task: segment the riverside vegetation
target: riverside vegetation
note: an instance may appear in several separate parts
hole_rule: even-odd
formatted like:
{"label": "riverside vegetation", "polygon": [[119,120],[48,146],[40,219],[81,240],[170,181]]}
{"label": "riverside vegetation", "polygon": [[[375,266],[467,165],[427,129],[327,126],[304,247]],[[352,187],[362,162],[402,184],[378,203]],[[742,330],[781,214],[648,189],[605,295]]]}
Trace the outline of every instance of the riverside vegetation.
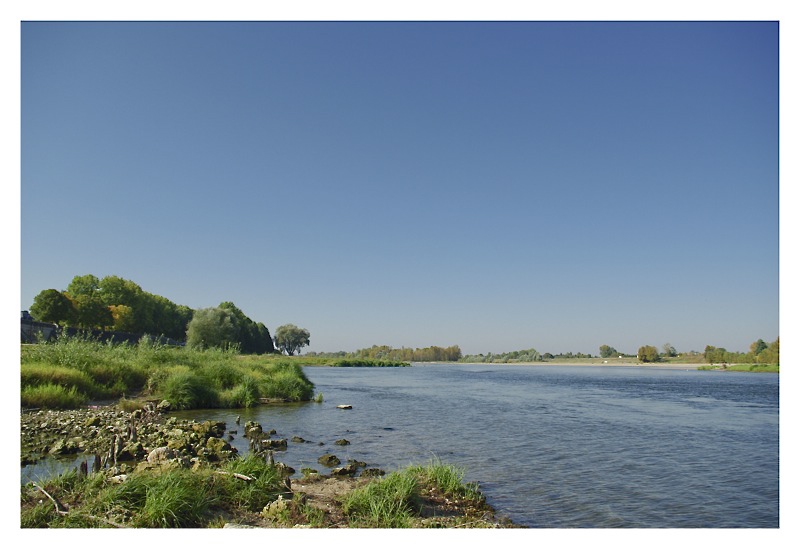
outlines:
{"label": "riverside vegetation", "polygon": [[24,408],[74,408],[93,400],[113,399],[139,393],[167,401],[176,409],[228,407],[232,408],[249,407],[269,398],[293,401],[307,401],[313,397],[313,384],[308,380],[299,364],[274,356],[240,356],[233,347],[226,350],[215,348],[204,349],[173,347],[158,344],[145,337],[136,345],[116,345],[79,337],[61,337],[54,343],[23,346],[21,353],[21,401]]}
{"label": "riverside vegetation", "polygon": [[[231,350],[167,347],[143,338],[138,345],[114,345],[84,338],[62,337],[53,343],[23,346],[21,354],[21,399],[23,407],[21,435],[22,465],[34,463],[46,456],[92,456],[79,469],[21,488],[21,525],[26,528],[151,527],[481,527],[511,526],[497,519],[475,485],[462,483],[462,470],[436,462],[425,466],[412,466],[379,479],[384,472],[357,461],[331,470],[330,476],[308,469],[292,484],[293,468],[273,460],[273,448],[285,449],[286,439],[273,441],[259,426],[245,425],[245,433],[250,433],[251,453],[242,458],[226,440],[226,425],[179,420],[164,415],[171,409],[223,407],[238,408],[274,401],[311,401],[314,388],[301,369],[304,360],[273,355],[243,356]],[[318,360],[314,363],[340,367],[408,365],[393,361]],[[85,405],[100,400],[117,401],[112,406]],[[322,402],[321,394],[312,400]]]}

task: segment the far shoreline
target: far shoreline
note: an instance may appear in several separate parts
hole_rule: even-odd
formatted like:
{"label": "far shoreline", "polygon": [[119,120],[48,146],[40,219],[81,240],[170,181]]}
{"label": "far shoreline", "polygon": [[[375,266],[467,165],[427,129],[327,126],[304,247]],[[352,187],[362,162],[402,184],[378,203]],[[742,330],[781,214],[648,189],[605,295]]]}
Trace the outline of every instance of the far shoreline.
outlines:
{"label": "far shoreline", "polygon": [[574,362],[520,362],[498,363],[466,362],[421,362],[412,362],[412,364],[456,364],[475,365],[492,366],[499,365],[522,366],[558,366],[581,367],[585,366],[592,367],[614,367],[659,369],[682,370],[697,370],[701,367],[708,366],[708,364],[689,363],[685,364],[671,363],[608,363],[588,362],[584,363]]}

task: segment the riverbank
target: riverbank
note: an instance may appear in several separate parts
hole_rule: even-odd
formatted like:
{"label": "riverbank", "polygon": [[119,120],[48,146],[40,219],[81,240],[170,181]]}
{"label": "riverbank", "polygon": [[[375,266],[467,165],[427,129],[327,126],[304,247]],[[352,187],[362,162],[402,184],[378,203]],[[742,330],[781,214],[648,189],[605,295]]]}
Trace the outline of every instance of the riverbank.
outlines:
{"label": "riverbank", "polygon": [[[689,363],[651,363],[629,362],[618,362],[610,360],[604,362],[604,359],[588,359],[584,362],[574,361],[557,362],[553,361],[525,362],[501,363],[474,363],[460,362],[457,364],[485,365],[486,366],[498,365],[517,366],[537,366],[541,367],[554,366],[567,366],[571,367],[580,366],[605,367],[620,367],[633,368],[637,367],[680,370],[696,370],[709,364]],[[420,364],[448,364],[446,363],[417,363]]]}
{"label": "riverbank", "polygon": [[[257,528],[460,527],[505,528],[515,526],[498,518],[476,487],[462,483],[459,469],[438,463],[396,471],[390,474],[353,459],[343,465],[335,455],[320,456],[320,471],[304,468],[298,477],[294,468],[278,461],[282,448],[305,441],[273,438],[274,431],[253,421],[230,427],[221,422],[178,420],[155,406],[126,413],[114,406],[99,406],[79,410],[27,412],[21,418],[22,465],[49,457],[81,458],[81,466],[56,477],[23,485],[21,499],[21,526],[28,528],[71,527],[204,527]],[[251,453],[242,459],[226,439],[239,432],[244,432],[251,442]],[[371,509],[383,510],[376,517]]]}

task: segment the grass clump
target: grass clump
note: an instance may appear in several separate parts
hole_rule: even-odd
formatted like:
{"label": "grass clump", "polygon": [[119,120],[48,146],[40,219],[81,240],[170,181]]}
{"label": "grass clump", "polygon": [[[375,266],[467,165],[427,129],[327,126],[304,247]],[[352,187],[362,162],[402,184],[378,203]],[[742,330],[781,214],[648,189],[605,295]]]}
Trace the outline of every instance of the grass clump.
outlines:
{"label": "grass clump", "polygon": [[408,528],[413,526],[414,511],[418,508],[419,488],[415,476],[405,471],[391,473],[384,478],[370,483],[347,494],[343,502],[343,511],[349,517],[351,526],[358,527],[381,528]]}
{"label": "grass clump", "polygon": [[21,407],[28,408],[67,409],[76,408],[84,404],[88,401],[87,397],[81,393],[74,387],[69,388],[51,383],[46,383],[41,385],[31,386],[23,388],[21,394]]}
{"label": "grass clump", "polygon": [[68,506],[69,512],[65,515],[55,513],[54,505],[31,485],[22,486],[22,501],[21,524],[23,528],[92,528],[116,525],[139,528],[182,528],[219,526],[219,515],[239,511],[258,512],[285,490],[282,474],[275,468],[256,456],[229,461],[221,471],[244,474],[253,480],[247,481],[208,469],[174,469],[133,473],[121,484],[114,484],[102,473],[83,476],[74,471],[55,477],[44,484],[45,490]]}

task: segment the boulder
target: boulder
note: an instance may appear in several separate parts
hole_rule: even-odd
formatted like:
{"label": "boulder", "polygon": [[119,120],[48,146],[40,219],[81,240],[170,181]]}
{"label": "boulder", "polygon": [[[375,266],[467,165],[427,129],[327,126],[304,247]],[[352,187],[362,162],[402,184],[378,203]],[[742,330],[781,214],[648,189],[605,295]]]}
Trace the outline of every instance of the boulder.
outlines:
{"label": "boulder", "polygon": [[340,465],[341,462],[338,457],[332,454],[326,454],[319,457],[317,461],[322,465],[329,467],[334,467]]}
{"label": "boulder", "polygon": [[358,468],[352,463],[348,463],[350,464],[340,467],[334,468],[331,470],[331,474],[337,476],[351,476],[355,474]]}
{"label": "boulder", "polygon": [[261,446],[263,450],[285,450],[288,446],[287,439],[278,439],[274,440],[270,439],[263,439],[261,442]]}
{"label": "boulder", "polygon": [[248,438],[259,435],[263,433],[263,429],[261,425],[257,422],[253,421],[247,421],[244,426],[244,436]]}
{"label": "boulder", "polygon": [[349,445],[350,443],[348,440],[344,439],[340,439],[336,441],[335,440],[335,444],[344,446],[345,445]]}
{"label": "boulder", "polygon": [[152,464],[156,464],[163,463],[167,461],[176,457],[176,453],[172,448],[166,447],[160,447],[156,448],[149,453],[147,457],[147,462]]}

